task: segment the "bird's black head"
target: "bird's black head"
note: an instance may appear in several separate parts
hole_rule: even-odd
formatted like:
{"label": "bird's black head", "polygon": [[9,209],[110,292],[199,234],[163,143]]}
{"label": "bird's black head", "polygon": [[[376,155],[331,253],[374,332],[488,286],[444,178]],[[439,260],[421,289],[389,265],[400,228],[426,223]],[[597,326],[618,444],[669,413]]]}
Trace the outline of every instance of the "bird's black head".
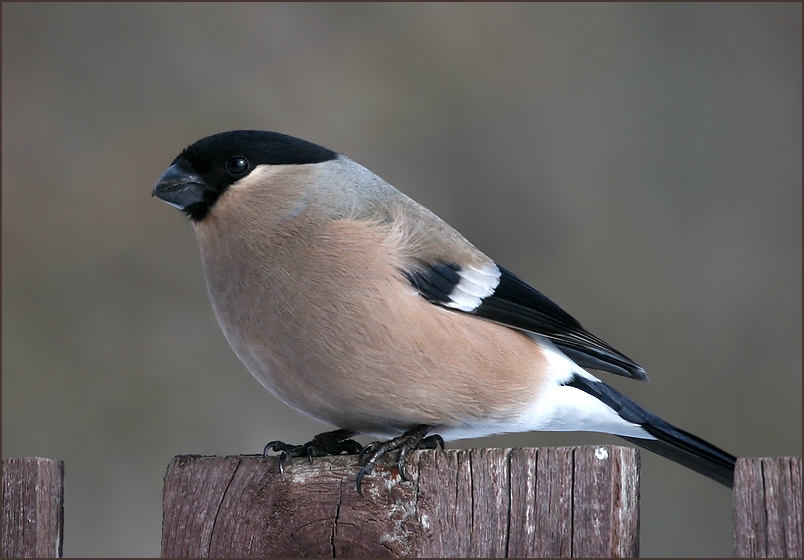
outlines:
{"label": "bird's black head", "polygon": [[252,170],[261,165],[297,165],[319,163],[335,159],[338,154],[321,146],[290,136],[274,132],[241,130],[221,133],[204,138],[187,147],[177,156],[158,182],[152,194],[185,212],[193,221],[199,222],[205,218],[214,204],[229,186],[247,176]]}

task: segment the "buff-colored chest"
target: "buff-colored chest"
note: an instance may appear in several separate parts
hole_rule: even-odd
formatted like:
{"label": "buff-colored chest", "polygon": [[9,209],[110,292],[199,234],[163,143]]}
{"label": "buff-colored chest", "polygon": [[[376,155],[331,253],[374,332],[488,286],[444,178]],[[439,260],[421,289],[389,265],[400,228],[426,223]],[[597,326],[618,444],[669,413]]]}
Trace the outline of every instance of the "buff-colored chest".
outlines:
{"label": "buff-colored chest", "polygon": [[531,339],[510,329],[435,306],[416,293],[401,274],[406,254],[398,224],[380,225],[358,220],[340,219],[318,224],[301,216],[277,232],[254,226],[257,220],[229,220],[223,211],[196,230],[213,308],[229,343],[243,363],[264,386],[289,405],[337,427],[378,434],[393,434],[417,424],[450,425],[504,417],[532,402],[544,380],[544,356]]}

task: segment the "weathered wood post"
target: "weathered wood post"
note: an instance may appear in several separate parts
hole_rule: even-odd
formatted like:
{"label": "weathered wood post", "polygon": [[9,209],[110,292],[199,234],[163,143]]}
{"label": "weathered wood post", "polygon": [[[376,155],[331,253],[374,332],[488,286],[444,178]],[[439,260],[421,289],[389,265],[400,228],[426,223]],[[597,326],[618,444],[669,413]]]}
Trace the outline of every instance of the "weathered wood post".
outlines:
{"label": "weathered wood post", "polygon": [[315,556],[389,557],[404,556],[433,557],[637,557],[639,534],[639,453],[635,449],[616,446],[590,447],[416,451],[410,454],[407,470],[411,480],[403,483],[396,468],[382,462],[363,482],[363,497],[356,493],[357,456],[343,456],[289,461],[282,476],[275,457],[245,456],[214,457],[178,456],[168,467],[164,487],[162,557],[292,557]]}
{"label": "weathered wood post", "polygon": [[53,459],[33,457],[2,459],[3,500],[2,507],[2,557],[7,558],[60,558],[62,554],[63,508],[63,488],[64,466],[63,461]]}
{"label": "weathered wood post", "polygon": [[802,457],[777,457],[773,458],[750,458],[738,459],[735,475],[734,499],[734,556],[751,558],[772,557],[801,558],[802,554]]}

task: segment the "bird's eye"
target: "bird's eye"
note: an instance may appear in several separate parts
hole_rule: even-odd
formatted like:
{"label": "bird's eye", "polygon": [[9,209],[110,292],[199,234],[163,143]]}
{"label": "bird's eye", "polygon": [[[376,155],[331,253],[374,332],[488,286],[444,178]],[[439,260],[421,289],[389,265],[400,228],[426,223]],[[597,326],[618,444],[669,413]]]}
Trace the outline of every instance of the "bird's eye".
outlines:
{"label": "bird's eye", "polygon": [[241,156],[235,156],[226,161],[226,168],[229,173],[233,175],[241,175],[245,173],[249,170],[249,163],[247,159]]}

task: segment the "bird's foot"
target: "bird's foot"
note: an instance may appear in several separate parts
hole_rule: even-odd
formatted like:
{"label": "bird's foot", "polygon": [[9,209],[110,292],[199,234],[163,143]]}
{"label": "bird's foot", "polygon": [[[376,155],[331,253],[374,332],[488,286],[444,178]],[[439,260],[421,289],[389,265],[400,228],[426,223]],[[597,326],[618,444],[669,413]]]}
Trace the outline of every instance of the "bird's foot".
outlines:
{"label": "bird's foot", "polygon": [[268,442],[263,451],[264,457],[270,450],[282,452],[279,456],[279,466],[280,472],[284,473],[284,464],[289,458],[307,456],[311,463],[313,458],[329,455],[354,454],[360,453],[363,448],[357,441],[350,439],[356,433],[348,430],[337,430],[316,435],[311,441],[300,445],[293,445],[278,441]]}
{"label": "bird's foot", "polygon": [[370,457],[366,463],[362,465],[358,473],[356,483],[358,493],[362,495],[361,488],[361,483],[364,476],[371,473],[378,459],[390,451],[398,450],[399,454],[396,463],[402,480],[408,480],[405,470],[405,462],[408,451],[418,449],[435,449],[439,447],[444,450],[444,442],[442,437],[438,435],[427,436],[430,426],[421,425],[407,431],[402,435],[384,442],[371,442],[360,451],[360,462],[367,453]]}

